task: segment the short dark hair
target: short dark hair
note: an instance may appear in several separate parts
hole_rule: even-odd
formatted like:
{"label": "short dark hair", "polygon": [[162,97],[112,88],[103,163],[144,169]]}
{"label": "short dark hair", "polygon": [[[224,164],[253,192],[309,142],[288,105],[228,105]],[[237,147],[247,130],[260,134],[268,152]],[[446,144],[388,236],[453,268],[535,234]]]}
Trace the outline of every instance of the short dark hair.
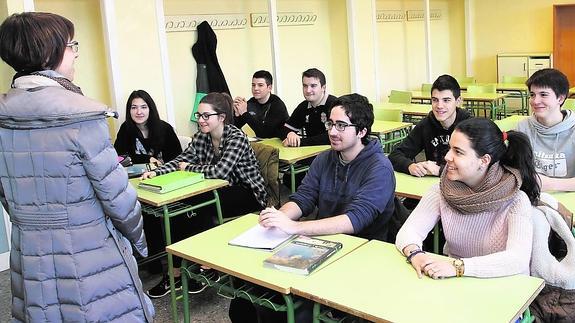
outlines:
{"label": "short dark hair", "polygon": [[224,124],[233,124],[233,100],[229,94],[225,93],[212,92],[209,93],[200,100],[200,104],[201,103],[209,104],[215,112],[225,115]]}
{"label": "short dark hair", "polygon": [[439,91],[449,90],[452,92],[455,99],[459,98],[461,94],[461,89],[459,84],[455,78],[450,75],[445,74],[440,76],[436,79],[432,85],[431,90],[431,92],[436,89]]}
{"label": "short dark hair", "polygon": [[18,14],[14,14],[8,17],[0,26],[0,57],[17,72],[29,73],[49,69],[55,70],[62,61],[67,44],[74,36],[74,26],[71,21],[57,14],[40,12],[26,12]]}
{"label": "short dark hair", "polygon": [[270,72],[269,72],[265,70],[259,70],[254,73],[252,78],[261,78],[265,79],[266,83],[268,86],[273,84],[273,78]]}
{"label": "short dark hair", "polygon": [[366,134],[362,139],[362,144],[367,144],[369,141],[368,137],[371,132],[371,127],[373,124],[374,119],[373,106],[365,96],[355,93],[341,96],[335,100],[333,107],[341,107],[352,123],[356,125],[356,133],[366,128]]}
{"label": "short dark hair", "polygon": [[[523,133],[516,131],[507,131],[507,135],[504,138],[503,133],[493,121],[487,118],[476,117],[476,118],[467,119],[457,124],[455,131],[461,132],[469,139],[471,146],[475,151],[477,158],[487,154],[491,156],[491,161],[490,166],[496,162],[519,170],[522,180],[521,190],[525,192],[533,205],[538,201],[540,193],[540,188],[533,160],[534,158],[532,147],[529,138]],[[507,143],[503,140],[507,138]]]}
{"label": "short dark hair", "polygon": [[304,76],[305,77],[310,78],[315,78],[319,80],[322,87],[326,84],[326,79],[324,73],[319,70],[316,68],[310,68],[302,73],[302,80]]}
{"label": "short dark hair", "polygon": [[552,89],[557,97],[562,96],[567,98],[569,90],[569,82],[566,76],[560,71],[556,69],[550,68],[546,68],[537,71],[529,77],[526,84],[530,92],[531,86],[535,86],[544,88],[548,88]]}

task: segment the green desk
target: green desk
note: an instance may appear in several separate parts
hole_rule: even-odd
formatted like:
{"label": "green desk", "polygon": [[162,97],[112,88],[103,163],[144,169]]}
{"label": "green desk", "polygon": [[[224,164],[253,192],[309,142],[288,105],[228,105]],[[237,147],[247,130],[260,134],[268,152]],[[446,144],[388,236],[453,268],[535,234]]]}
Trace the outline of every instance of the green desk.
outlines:
{"label": "green desk", "polygon": [[419,199],[435,184],[439,184],[439,177],[434,176],[430,176],[418,177],[410,175],[395,171],[396,186],[395,193],[398,196],[415,199]]}
{"label": "green desk", "polygon": [[408,104],[400,103],[394,103],[384,102],[382,103],[378,103],[373,105],[374,109],[392,109],[401,110],[403,115],[403,121],[405,122],[416,123],[424,117],[428,115],[432,108],[431,104],[424,104],[412,103]]}
{"label": "green desk", "polygon": [[[206,179],[198,183],[188,186],[166,193],[160,194],[138,188],[139,177],[130,180],[131,184],[137,189],[138,200],[142,203],[142,210],[149,214],[159,217],[163,217],[163,222],[166,245],[172,244],[171,237],[170,218],[178,215],[187,213],[199,208],[209,205],[215,204],[219,223],[223,223],[222,215],[219,196],[216,190],[229,184],[226,180],[214,179]],[[168,269],[171,293],[172,316],[177,323],[177,312],[176,295],[174,286],[173,267],[173,259],[171,254],[168,254]],[[182,203],[180,201],[209,191],[213,191],[214,199],[202,203],[197,205],[190,205]]]}
{"label": "green desk", "polygon": [[371,134],[377,136],[380,140],[385,153],[389,153],[392,149],[395,144],[401,141],[406,138],[413,124],[412,123],[391,121],[375,120],[371,128]]}
{"label": "green desk", "polygon": [[[343,257],[366,242],[367,240],[343,234],[325,236],[324,239],[342,242],[344,247],[331,257],[317,269],[308,276],[304,276],[264,267],[263,260],[271,255],[270,252],[254,249],[227,245],[229,241],[253,226],[257,223],[258,214],[249,214],[171,245],[167,247],[167,252],[198,264],[204,265],[217,270],[223,273],[281,293],[287,306],[288,322],[293,322],[293,302],[291,296],[291,287],[297,283],[305,281],[312,281],[317,274],[337,260]],[[189,322],[189,315],[187,285],[187,280],[183,278],[182,282],[184,290],[184,321]],[[210,281],[206,281],[209,285],[221,290],[231,287]],[[238,297],[244,292],[235,289],[230,297]],[[221,277],[224,283],[228,281],[228,277]]]}
{"label": "green desk", "polygon": [[521,275],[498,278],[483,279],[466,277],[434,280],[426,276],[419,280],[412,267],[392,244],[372,240],[316,274],[312,280],[304,280],[296,283],[292,288],[292,293],[315,301],[314,316],[316,322],[321,317],[320,304],[326,305],[374,322],[400,322],[404,323],[437,322],[514,322],[526,309],[543,287],[544,283],[542,279]]}
{"label": "green desk", "polygon": [[[487,104],[490,108],[490,116],[492,120],[497,119],[498,113],[502,109],[504,116],[506,112],[505,96],[506,97],[510,94],[506,93],[472,93],[462,92],[461,95],[464,102]],[[424,93],[420,91],[411,91],[412,95],[412,100],[414,100],[422,102],[431,100],[431,96],[430,93]]]}
{"label": "green desk", "polygon": [[575,192],[550,192],[550,194],[560,202],[565,205],[566,208],[575,213]]}
{"label": "green desk", "polygon": [[514,115],[498,120],[494,120],[494,123],[503,131],[515,130],[517,128],[517,124],[522,120],[523,120],[529,117],[528,116],[518,115]]}
{"label": "green desk", "polygon": [[297,162],[315,156],[324,151],[331,149],[330,145],[305,146],[301,147],[284,147],[281,140],[278,138],[271,138],[267,139],[264,139],[258,142],[278,148],[279,152],[279,160],[283,163],[289,165],[291,180],[291,189],[292,193],[295,192],[295,175],[299,173],[305,172],[310,168],[307,166],[295,168]]}
{"label": "green desk", "polygon": [[[509,93],[509,97],[521,98],[521,112],[527,115],[529,110],[528,107],[528,90],[527,86],[523,83],[496,83],[496,89],[498,92]],[[467,86],[472,84],[461,84],[460,86],[462,90],[467,90]],[[482,85],[480,84],[473,84],[476,85]]]}

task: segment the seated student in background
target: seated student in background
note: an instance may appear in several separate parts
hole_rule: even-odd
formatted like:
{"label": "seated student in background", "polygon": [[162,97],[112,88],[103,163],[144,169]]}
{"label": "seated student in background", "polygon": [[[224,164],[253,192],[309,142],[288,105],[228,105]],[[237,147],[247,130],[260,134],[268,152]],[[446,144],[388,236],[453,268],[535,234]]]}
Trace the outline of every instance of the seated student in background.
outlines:
{"label": "seated student in background", "polygon": [[[126,103],[126,109],[125,113],[126,119],[122,124],[115,140],[114,147],[118,155],[128,155],[134,164],[146,164],[152,162],[160,164],[171,161],[182,152],[181,144],[171,125],[160,119],[156,104],[149,94],[143,90],[135,90],[130,95]],[[161,225],[161,218],[143,215],[144,231],[148,240],[149,255],[154,255],[165,249],[162,232],[156,229]],[[158,273],[162,272],[161,260],[159,259],[148,264],[145,268],[152,273]]]}
{"label": "seated student in background", "polygon": [[[263,227],[271,228],[276,227],[287,233],[307,235],[322,235],[343,233],[350,234],[369,239],[388,240],[388,222],[394,211],[394,200],[395,180],[391,164],[383,152],[379,140],[368,140],[374,117],[372,106],[366,97],[356,94],[339,97],[335,102],[328,119],[325,123],[332,149],[317,156],[297,192],[290,196],[290,200],[279,209],[267,208],[260,213],[259,222]],[[277,322],[278,316],[285,320],[285,313],[274,313],[258,308],[259,315],[276,319],[262,319],[267,322]],[[241,303],[246,307],[252,306],[250,302],[234,299],[231,304],[230,317],[233,322],[241,322],[233,316],[239,314],[234,307]],[[317,220],[297,221],[303,216],[309,215],[318,207]],[[257,322],[254,318],[243,321],[248,322]]]}
{"label": "seated student in background", "polygon": [[[264,181],[258,167],[258,162],[245,134],[239,129],[233,125],[233,101],[227,93],[210,93],[201,99],[196,116],[200,131],[194,135],[192,142],[184,152],[171,161],[153,171],[144,173],[143,178],[149,178],[178,170],[203,173],[206,179],[223,179],[229,181],[231,185],[218,190],[223,216],[228,217],[233,217],[262,210],[266,206],[267,198]],[[176,242],[211,227],[215,221],[216,210],[214,205],[194,210],[197,215],[191,219],[182,215],[172,219],[176,222],[172,226],[174,238],[171,242]],[[149,296],[157,298],[168,294],[170,290],[168,281],[166,276],[158,285],[147,292]],[[189,202],[195,204],[213,198],[212,193],[208,192],[194,198]],[[201,291],[206,287],[190,280],[192,293]],[[179,277],[180,258],[174,258],[174,276]],[[182,282],[177,279],[178,288]]]}
{"label": "seated student in background", "polygon": [[[528,139],[524,134],[515,131],[503,132],[490,120],[485,118],[473,118],[459,123],[450,138],[450,149],[445,158],[447,163],[442,173],[440,183],[431,188],[424,196],[397,234],[396,246],[413,266],[418,276],[426,275],[434,279],[457,276],[494,277],[518,274],[529,274],[533,234],[533,228],[531,216],[532,206],[538,202],[540,190],[533,162],[533,155]],[[440,259],[432,257],[421,250],[422,241],[441,218],[446,239],[444,251],[451,259]]]}
{"label": "seated student in background", "polygon": [[269,138],[278,136],[278,131],[289,117],[285,104],[279,97],[271,93],[273,85],[273,76],[267,71],[261,70],[254,73],[252,78],[251,89],[253,97],[247,101],[242,97],[236,97],[234,100],[234,123],[236,127],[241,128],[247,123],[258,138]]}
{"label": "seated student in background", "polygon": [[295,109],[280,131],[279,135],[283,142],[284,146],[289,146],[293,147],[317,145],[328,145],[329,141],[324,124],[328,117],[336,97],[326,92],[326,79],[324,74],[319,70],[314,67],[303,72],[302,77],[302,89],[305,100],[300,103]]}
{"label": "seated student in background", "polygon": [[126,121],[122,123],[114,143],[114,147],[118,155],[128,155],[131,159],[133,163],[142,164],[153,162],[158,162],[161,164],[170,161],[180,154],[182,150],[179,140],[171,125],[160,119],[158,111],[155,102],[147,92],[143,90],[135,90],[130,95],[126,104]]}
{"label": "seated student in background", "polygon": [[542,191],[575,191],[575,113],[570,110],[562,110],[561,107],[568,95],[569,85],[567,77],[557,69],[544,69],[536,72],[525,82],[529,89],[530,97],[529,101],[532,113],[528,119],[520,121],[516,129],[526,134],[529,138],[534,151],[535,167],[541,181]]}
{"label": "seated student in background", "polygon": [[[389,154],[389,158],[395,170],[418,177],[429,175],[434,176],[439,176],[445,163],[444,157],[448,150],[450,137],[457,123],[472,117],[466,110],[459,108],[462,102],[460,94],[461,90],[457,81],[451,75],[443,75],[438,77],[432,86],[431,93],[432,111],[411,130],[408,136]],[[415,162],[415,158],[423,150],[425,154],[426,161]]]}

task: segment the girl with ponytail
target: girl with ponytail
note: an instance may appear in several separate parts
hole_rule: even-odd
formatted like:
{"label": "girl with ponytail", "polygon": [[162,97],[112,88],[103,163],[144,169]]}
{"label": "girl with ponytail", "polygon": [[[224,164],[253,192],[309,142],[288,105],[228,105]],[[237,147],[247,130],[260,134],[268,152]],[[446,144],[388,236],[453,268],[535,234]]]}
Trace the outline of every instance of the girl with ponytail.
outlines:
{"label": "girl with ponytail", "polygon": [[[514,131],[502,132],[490,119],[474,118],[460,122],[449,140],[450,149],[445,157],[446,163],[439,184],[431,188],[412,213],[397,235],[396,247],[405,255],[420,277],[424,274],[435,279],[457,276],[494,277],[518,274],[529,274],[533,229],[530,216],[532,208],[539,200],[540,188],[533,162],[533,153],[528,138],[522,133]],[[421,249],[422,241],[441,219],[446,240],[443,252],[451,257],[447,260],[430,257]]]}

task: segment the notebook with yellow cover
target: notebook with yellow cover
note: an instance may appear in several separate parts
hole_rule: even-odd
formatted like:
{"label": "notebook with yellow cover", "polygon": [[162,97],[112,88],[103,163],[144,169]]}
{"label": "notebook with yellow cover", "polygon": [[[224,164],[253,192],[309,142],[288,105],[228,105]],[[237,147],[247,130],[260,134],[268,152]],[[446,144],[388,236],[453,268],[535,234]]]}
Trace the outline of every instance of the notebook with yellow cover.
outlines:
{"label": "notebook with yellow cover", "polygon": [[143,189],[158,193],[165,193],[187,186],[200,182],[204,179],[203,173],[199,173],[186,171],[175,171],[165,174],[161,175],[148,179],[143,180],[139,182],[138,186]]}

